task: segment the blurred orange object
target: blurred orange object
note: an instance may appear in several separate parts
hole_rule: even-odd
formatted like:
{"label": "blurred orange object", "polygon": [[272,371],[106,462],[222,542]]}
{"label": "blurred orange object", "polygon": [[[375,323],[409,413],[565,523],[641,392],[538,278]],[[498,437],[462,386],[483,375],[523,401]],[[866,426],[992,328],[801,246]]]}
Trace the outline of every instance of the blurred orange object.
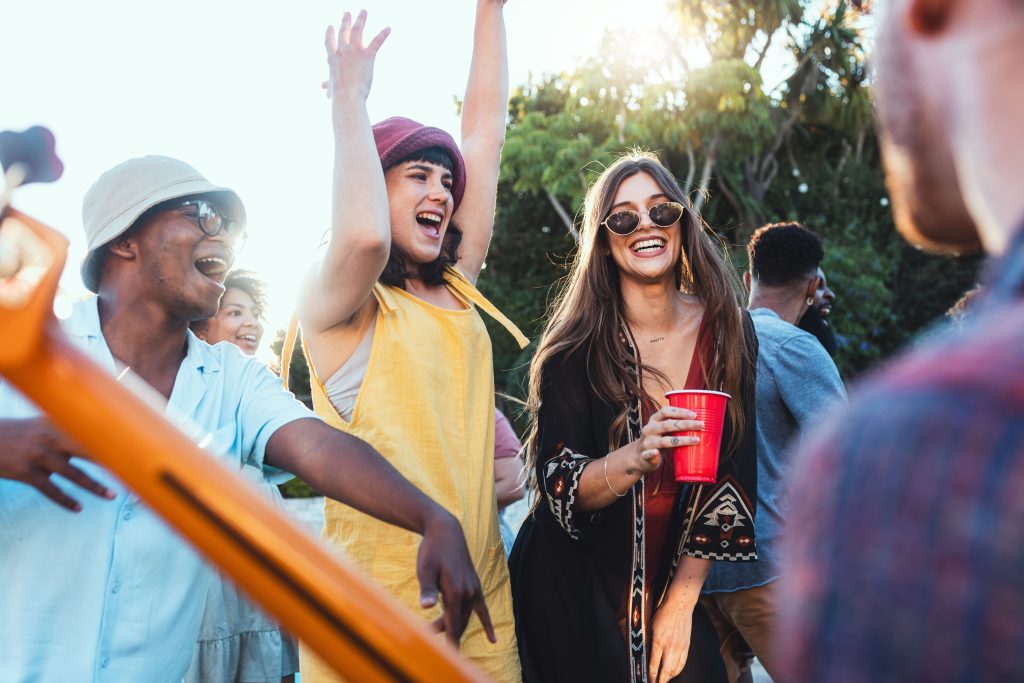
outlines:
{"label": "blurred orange object", "polygon": [[206,434],[187,435],[163,418],[163,397],[131,375],[119,382],[66,340],[51,310],[67,252],[67,240],[56,231],[8,206],[0,215],[0,343],[0,374],[47,413],[56,425],[86,450],[91,458],[111,470],[258,603],[342,675],[355,681],[483,681],[487,679],[417,618],[339,558],[330,554],[311,536],[225,466],[196,446]]}

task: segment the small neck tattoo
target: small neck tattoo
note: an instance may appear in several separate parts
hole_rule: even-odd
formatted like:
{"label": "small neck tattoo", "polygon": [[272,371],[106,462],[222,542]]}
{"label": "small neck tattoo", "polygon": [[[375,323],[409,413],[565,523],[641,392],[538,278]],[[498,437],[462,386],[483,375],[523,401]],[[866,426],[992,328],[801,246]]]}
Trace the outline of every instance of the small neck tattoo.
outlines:
{"label": "small neck tattoo", "polygon": [[657,337],[652,339],[651,340],[650,338],[649,343],[654,343],[659,342],[664,340],[664,337]]}

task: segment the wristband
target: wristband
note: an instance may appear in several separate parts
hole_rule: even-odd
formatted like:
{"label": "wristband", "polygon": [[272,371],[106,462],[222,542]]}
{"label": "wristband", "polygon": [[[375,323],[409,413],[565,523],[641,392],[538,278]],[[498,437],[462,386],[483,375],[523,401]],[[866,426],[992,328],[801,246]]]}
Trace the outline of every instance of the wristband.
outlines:
{"label": "wristband", "polygon": [[604,475],[607,485],[609,489],[616,497],[620,498],[625,496],[628,492],[628,490],[622,493],[619,493],[615,491],[610,482],[608,475],[608,471],[607,465],[611,455],[610,452],[604,459]]}

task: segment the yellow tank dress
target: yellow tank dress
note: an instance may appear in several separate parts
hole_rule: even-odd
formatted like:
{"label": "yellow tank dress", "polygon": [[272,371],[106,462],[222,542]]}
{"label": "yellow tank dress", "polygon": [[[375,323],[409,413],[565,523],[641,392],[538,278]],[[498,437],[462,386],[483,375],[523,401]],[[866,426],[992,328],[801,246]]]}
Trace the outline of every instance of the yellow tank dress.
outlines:
{"label": "yellow tank dress", "polygon": [[[494,483],[494,392],[491,342],[477,307],[483,310],[508,329],[523,348],[529,340],[457,270],[448,269],[448,288],[467,308],[455,311],[436,307],[398,288],[376,283],[373,292],[379,306],[367,370],[349,422],[338,415],[310,364],[311,387],[315,412],[330,425],[368,441],[413,484],[460,519],[499,642],[490,644],[478,618],[473,614],[461,641],[460,652],[498,683],[520,683],[521,675],[514,630],[509,574],[499,530]],[[441,615],[440,605],[427,611],[420,607],[415,568],[420,536],[377,520],[333,500],[326,499],[323,537],[410,609],[430,621]],[[302,683],[343,680],[304,647],[301,654]]]}

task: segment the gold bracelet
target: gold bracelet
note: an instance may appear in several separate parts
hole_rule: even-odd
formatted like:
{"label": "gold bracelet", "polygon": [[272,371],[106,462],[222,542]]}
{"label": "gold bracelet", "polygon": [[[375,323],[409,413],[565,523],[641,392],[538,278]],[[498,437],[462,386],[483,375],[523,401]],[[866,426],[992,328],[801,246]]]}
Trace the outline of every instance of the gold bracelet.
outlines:
{"label": "gold bracelet", "polygon": [[611,455],[610,452],[604,459],[604,475],[607,485],[609,489],[615,496],[620,498],[625,496],[628,492],[628,490],[622,493],[619,493],[615,491],[610,482],[608,475],[608,471],[607,465]]}

